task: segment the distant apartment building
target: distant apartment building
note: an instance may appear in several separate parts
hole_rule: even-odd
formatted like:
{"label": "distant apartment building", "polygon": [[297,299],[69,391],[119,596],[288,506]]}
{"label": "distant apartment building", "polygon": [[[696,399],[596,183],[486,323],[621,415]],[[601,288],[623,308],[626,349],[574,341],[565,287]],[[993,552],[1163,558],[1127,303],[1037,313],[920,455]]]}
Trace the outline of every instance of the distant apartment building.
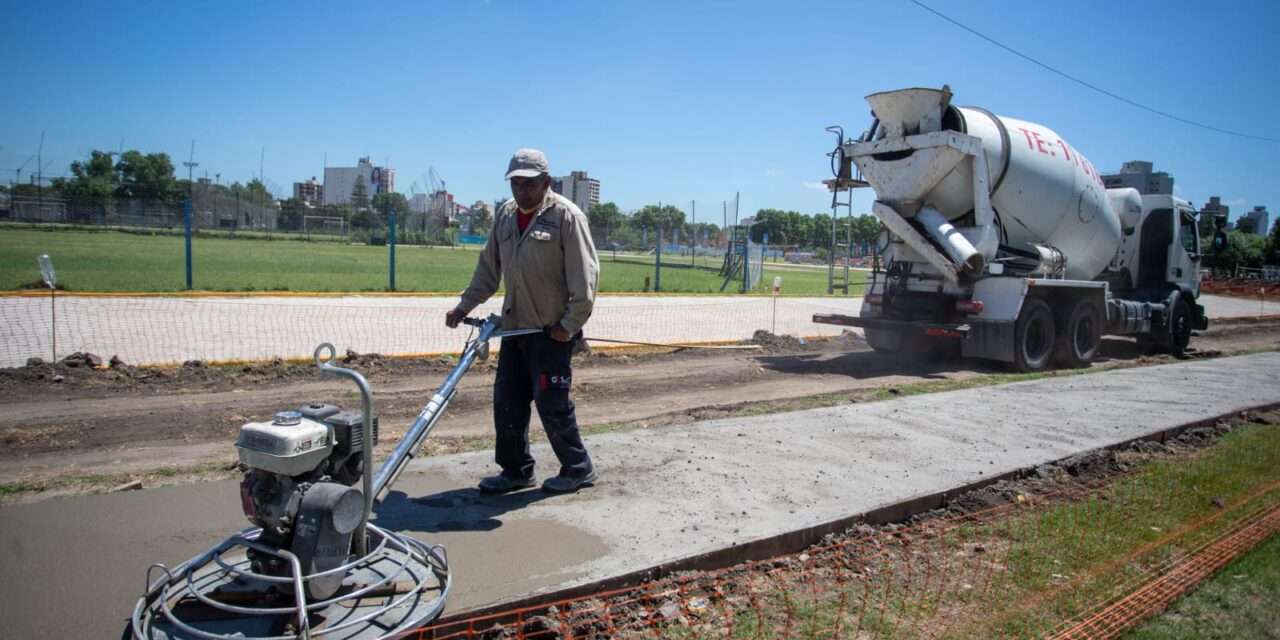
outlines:
{"label": "distant apartment building", "polygon": [[362,178],[369,198],[377,194],[394,192],[395,169],[374,166],[367,157],[361,157],[355,167],[326,167],[324,171],[324,183],[322,189],[323,203],[327,205],[341,205],[350,203],[352,192],[357,182],[357,178]]}
{"label": "distant apartment building", "polygon": [[1221,203],[1220,196],[1211,196],[1209,201],[1205,203],[1199,213],[1198,224],[1200,236],[1203,238],[1212,236],[1218,227],[1219,220],[1224,226],[1229,217],[1229,206]]}
{"label": "distant apartment building", "polygon": [[[1267,235],[1270,228],[1269,213],[1265,206],[1255,206],[1252,211],[1245,213],[1241,219],[1251,219],[1254,223],[1254,233],[1260,235]],[[1239,225],[1239,221],[1237,221],[1237,226]]]}
{"label": "distant apartment building", "polygon": [[1229,206],[1221,203],[1220,196],[1211,196],[1208,202],[1202,208],[1200,215],[1206,217],[1219,217],[1224,219],[1229,217]]}
{"label": "distant apartment building", "polygon": [[553,179],[553,190],[573,202],[585,213],[600,202],[600,181],[589,177],[585,171],[573,171],[567,176]]}
{"label": "distant apartment building", "polygon": [[409,199],[409,205],[411,212],[424,214],[429,211],[430,199],[430,195],[423,193],[414,193]]}
{"label": "distant apartment building", "polygon": [[410,211],[414,214],[420,216],[432,226],[446,226],[457,220],[459,208],[455,201],[454,195],[444,190],[438,190],[430,194],[420,193],[413,194],[409,200]]}
{"label": "distant apartment building", "polygon": [[1173,191],[1174,178],[1165,172],[1153,172],[1153,163],[1148,161],[1130,161],[1124,163],[1119,173],[1115,174],[1107,174],[1102,176],[1106,188],[1135,188],[1142,194],[1162,194],[1171,195]]}
{"label": "distant apartment building", "polygon": [[311,179],[305,182],[297,182],[293,183],[293,198],[313,207],[324,204],[324,185],[318,182],[314,175]]}

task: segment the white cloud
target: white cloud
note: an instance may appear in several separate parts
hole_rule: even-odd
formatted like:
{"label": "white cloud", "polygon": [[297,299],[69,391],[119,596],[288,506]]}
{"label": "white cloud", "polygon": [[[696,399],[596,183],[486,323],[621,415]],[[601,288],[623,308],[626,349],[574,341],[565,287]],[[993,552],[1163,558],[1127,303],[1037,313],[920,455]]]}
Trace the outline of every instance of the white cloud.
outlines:
{"label": "white cloud", "polygon": [[1240,197],[1221,202],[1223,204],[1229,206],[1245,206],[1248,202],[1245,197]]}

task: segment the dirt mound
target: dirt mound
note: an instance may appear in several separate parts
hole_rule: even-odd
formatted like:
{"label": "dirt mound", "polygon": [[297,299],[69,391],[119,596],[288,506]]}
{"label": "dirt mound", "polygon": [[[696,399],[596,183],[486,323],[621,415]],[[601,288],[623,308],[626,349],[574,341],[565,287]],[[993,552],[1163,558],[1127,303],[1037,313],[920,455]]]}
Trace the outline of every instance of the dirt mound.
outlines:
{"label": "dirt mound", "polygon": [[760,346],[767,352],[795,351],[801,349],[807,344],[805,338],[787,335],[777,335],[765,330],[758,330],[753,334],[751,342]]}
{"label": "dirt mound", "polygon": [[[35,393],[76,390],[109,390],[115,392],[153,392],[186,390],[217,391],[256,383],[297,381],[316,378],[320,374],[312,362],[289,362],[279,358],[247,364],[210,364],[201,360],[189,360],[178,366],[131,366],[114,355],[105,366],[99,357],[92,354],[73,354],[54,364],[34,357],[23,367],[0,369],[0,389],[9,390],[14,398]],[[444,357],[409,360],[391,359],[378,354],[361,354],[350,351],[339,359],[343,365],[359,371],[368,377],[381,380],[425,373],[442,373],[452,368],[454,361]]]}

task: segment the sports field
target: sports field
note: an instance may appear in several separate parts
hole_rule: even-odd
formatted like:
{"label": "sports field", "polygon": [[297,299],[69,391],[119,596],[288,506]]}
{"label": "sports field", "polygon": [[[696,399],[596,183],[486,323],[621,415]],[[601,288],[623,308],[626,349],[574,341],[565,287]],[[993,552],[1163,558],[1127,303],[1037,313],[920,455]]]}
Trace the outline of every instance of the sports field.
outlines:
{"label": "sports field", "polygon": [[[0,291],[40,285],[36,256],[46,253],[52,257],[60,286],[72,291],[131,292],[175,292],[185,288],[183,237],[109,231],[0,227]],[[388,289],[388,249],[384,247],[293,240],[237,239],[198,237],[193,240],[194,289],[212,291],[372,292]],[[476,263],[476,249],[403,246],[397,247],[397,291],[455,293],[466,287]],[[697,267],[690,267],[690,257],[664,256],[661,277],[662,293],[719,293],[724,280],[718,273],[719,259],[701,258]],[[601,292],[644,292],[647,276],[651,291],[655,281],[654,256],[601,254]],[[826,270],[767,265],[760,292],[766,291],[774,276],[782,276],[784,295],[822,295],[826,293]],[[724,292],[737,293],[736,283],[731,283]]]}

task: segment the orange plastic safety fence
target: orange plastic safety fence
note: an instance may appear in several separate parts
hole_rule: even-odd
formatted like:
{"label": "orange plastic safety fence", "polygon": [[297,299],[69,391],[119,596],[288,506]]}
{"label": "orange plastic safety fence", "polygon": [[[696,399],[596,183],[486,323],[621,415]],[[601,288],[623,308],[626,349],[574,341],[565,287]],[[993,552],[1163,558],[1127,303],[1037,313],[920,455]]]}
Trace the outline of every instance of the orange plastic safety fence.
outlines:
{"label": "orange plastic safety fence", "polygon": [[1280,508],[1275,508],[1241,524],[1175,565],[1167,572],[1152,580],[1125,597],[1078,621],[1053,637],[1062,640],[1113,638],[1167,607],[1171,602],[1253,547],[1280,531]]}

